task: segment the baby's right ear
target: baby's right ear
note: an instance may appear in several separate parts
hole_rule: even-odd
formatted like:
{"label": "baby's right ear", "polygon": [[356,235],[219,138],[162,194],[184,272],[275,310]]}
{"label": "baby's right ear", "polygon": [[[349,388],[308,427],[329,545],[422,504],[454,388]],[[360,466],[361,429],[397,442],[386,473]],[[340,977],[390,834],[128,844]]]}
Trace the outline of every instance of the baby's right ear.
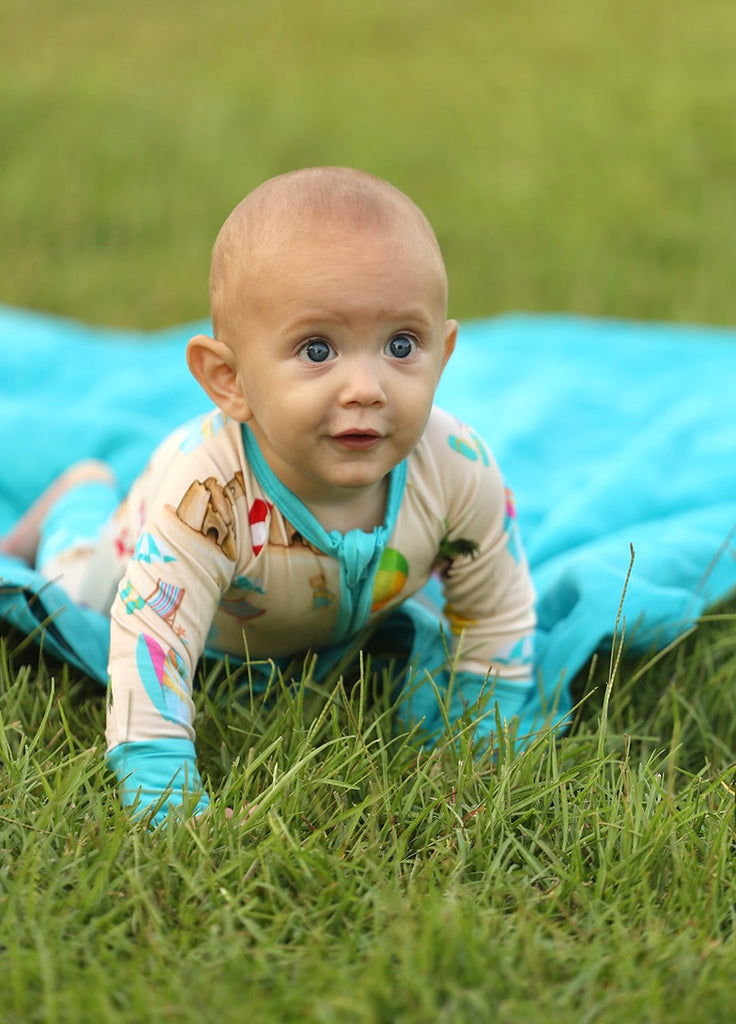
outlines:
{"label": "baby's right ear", "polygon": [[187,345],[186,354],[187,363],[191,372],[212,401],[232,419],[239,422],[246,422],[251,416],[251,410],[242,388],[236,359],[230,347],[226,344],[203,334],[192,337]]}

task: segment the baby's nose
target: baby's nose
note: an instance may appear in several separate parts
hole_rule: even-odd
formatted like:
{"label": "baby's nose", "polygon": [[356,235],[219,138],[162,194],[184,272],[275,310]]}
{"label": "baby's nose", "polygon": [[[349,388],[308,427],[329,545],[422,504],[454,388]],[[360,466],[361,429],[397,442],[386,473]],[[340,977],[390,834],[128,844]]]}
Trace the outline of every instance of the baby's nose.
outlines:
{"label": "baby's nose", "polygon": [[345,375],[342,388],[342,399],[345,404],[360,404],[365,405],[385,403],[385,394],[381,374],[381,369],[376,360],[369,358],[350,360],[345,369]]}

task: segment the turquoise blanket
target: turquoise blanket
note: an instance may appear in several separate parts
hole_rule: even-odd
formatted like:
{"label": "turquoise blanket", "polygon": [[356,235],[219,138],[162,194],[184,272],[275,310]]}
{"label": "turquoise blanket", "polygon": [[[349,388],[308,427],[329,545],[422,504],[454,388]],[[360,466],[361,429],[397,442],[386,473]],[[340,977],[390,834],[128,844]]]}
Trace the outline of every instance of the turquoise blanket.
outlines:
{"label": "turquoise blanket", "polygon": [[[437,401],[477,428],[490,444],[516,497],[519,520],[539,595],[539,669],[547,692],[563,679],[562,711],[569,699],[567,684],[595,650],[610,646],[633,545],[635,561],[624,604],[630,649],[639,651],[666,644],[692,625],[703,610],[736,588],[736,331],[550,316],[513,316],[463,323],[456,352],[441,383]],[[126,487],[142,467],[152,447],[169,429],[206,408],[207,401],[185,369],[184,342],[205,322],[154,332],[99,328],[0,306],[0,534],[58,473],[76,459],[93,456],[109,461]],[[45,648],[104,682],[106,676],[107,629],[104,618],[67,604],[63,592],[14,560],[0,555],[0,618],[29,634],[40,629]]]}

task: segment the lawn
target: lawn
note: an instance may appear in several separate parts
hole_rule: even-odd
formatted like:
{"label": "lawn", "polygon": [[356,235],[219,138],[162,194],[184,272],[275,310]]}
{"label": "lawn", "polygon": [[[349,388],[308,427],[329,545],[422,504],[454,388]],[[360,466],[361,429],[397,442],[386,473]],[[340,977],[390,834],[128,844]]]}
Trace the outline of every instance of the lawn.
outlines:
{"label": "lawn", "polygon": [[502,3],[497,0],[374,0],[254,3],[216,0],[128,0],[1,0],[0,97],[3,112],[2,227],[5,261],[0,300],[99,322],[154,327],[205,314],[208,253],[222,219],[247,190],[274,173],[309,163],[354,164],[389,178],[425,208],[444,246],[452,287],[452,313],[461,318],[519,309],[731,324],[735,319],[731,271],[733,250],[736,78],[732,43],[736,33],[736,7],[728,0],[569,0]]}
{"label": "lawn", "polygon": [[[370,671],[319,690],[307,683],[268,706],[252,701],[242,677],[208,666],[198,696],[201,765],[219,800],[207,822],[151,834],[122,814],[103,760],[104,707],[99,689],[11,633],[0,640],[0,1021],[139,1022],[143,1021],[477,1022],[732,1021],[735,974],[736,629],[730,603],[669,651],[634,662],[603,652],[575,684],[582,702],[570,738],[543,737],[522,756],[474,761],[464,734],[429,755],[394,730],[383,692]],[[463,319],[515,309],[734,325],[736,6],[728,0],[603,0],[326,3],[172,0],[0,0],[1,235],[5,254],[0,301],[98,323],[158,327],[206,315],[208,254],[220,222],[245,192],[270,174],[313,162],[356,164],[395,181],[422,205],[437,229],[451,277],[451,314]],[[238,824],[224,820],[224,808],[247,803],[253,813]]]}

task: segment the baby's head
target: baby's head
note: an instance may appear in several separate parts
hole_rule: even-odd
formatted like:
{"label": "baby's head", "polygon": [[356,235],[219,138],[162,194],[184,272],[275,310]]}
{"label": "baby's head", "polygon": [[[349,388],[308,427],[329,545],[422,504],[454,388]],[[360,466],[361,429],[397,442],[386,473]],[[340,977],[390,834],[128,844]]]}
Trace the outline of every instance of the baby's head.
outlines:
{"label": "baby's head", "polygon": [[333,248],[349,240],[365,247],[380,238],[392,238],[408,254],[425,264],[427,275],[434,277],[444,308],[447,301],[447,279],[441,252],[431,225],[419,207],[402,192],[387,182],[363,171],[340,167],[317,167],[293,171],[268,180],[247,195],[233,210],[220,231],[213,249],[210,276],[210,301],[214,336],[231,344],[235,343],[251,305],[259,302],[261,284],[270,264],[300,255],[318,261],[322,247]]}
{"label": "baby's head", "polygon": [[[447,278],[439,246],[427,218],[407,196],[386,182],[358,170],[331,167],[300,170],[271,179],[246,196],[224,223],[214,246],[210,279],[213,337],[196,336],[186,351],[190,368],[210,397],[233,419],[248,423],[268,463],[282,481],[303,499],[339,501],[339,488],[360,488],[381,479],[412,450],[424,430],[440,374],[453,349],[458,324],[446,319]],[[315,468],[316,492],[300,472],[312,452],[334,470]],[[290,465],[301,446],[298,466]]]}

